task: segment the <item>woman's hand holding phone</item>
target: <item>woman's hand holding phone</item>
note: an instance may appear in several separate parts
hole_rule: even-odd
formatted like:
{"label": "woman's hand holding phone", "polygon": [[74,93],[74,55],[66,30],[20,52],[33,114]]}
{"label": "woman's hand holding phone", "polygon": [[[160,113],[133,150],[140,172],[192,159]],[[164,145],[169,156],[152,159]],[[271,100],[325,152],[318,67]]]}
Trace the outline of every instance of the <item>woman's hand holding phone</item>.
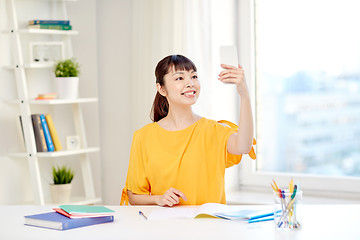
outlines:
{"label": "woman's hand holding phone", "polygon": [[238,64],[238,59],[237,50],[236,46],[221,46],[220,49],[220,58],[221,66],[224,70],[220,72],[218,80],[219,79],[221,82],[225,83],[236,84],[238,93],[243,96],[248,95],[248,91],[245,79],[244,71],[242,67]]}
{"label": "woman's hand holding phone", "polygon": [[248,95],[248,89],[246,83],[244,72],[243,68],[239,65],[236,67],[229,65],[221,64],[221,66],[224,70],[220,72],[218,80],[219,80],[224,83],[231,83],[236,85],[238,93],[242,96],[244,95]]}

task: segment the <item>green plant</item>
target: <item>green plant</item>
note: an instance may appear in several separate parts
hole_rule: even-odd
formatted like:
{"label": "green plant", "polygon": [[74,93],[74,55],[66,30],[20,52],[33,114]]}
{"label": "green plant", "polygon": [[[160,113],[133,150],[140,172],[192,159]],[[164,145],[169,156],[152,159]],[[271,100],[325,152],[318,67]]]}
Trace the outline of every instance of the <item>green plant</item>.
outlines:
{"label": "green plant", "polygon": [[71,169],[64,166],[60,167],[54,167],[53,165],[52,170],[53,180],[54,184],[67,184],[71,183],[72,179],[73,179],[74,175],[73,171]]}
{"label": "green plant", "polygon": [[56,77],[76,77],[79,75],[80,71],[80,66],[78,62],[77,62],[75,58],[70,58],[72,59],[67,59],[56,63],[54,72]]}

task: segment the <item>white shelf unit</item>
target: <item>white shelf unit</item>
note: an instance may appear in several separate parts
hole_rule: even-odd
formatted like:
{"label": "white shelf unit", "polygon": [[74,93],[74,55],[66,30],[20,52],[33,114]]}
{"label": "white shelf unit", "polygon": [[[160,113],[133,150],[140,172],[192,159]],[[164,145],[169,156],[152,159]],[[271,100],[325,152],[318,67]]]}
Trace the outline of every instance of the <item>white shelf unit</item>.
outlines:
{"label": "white shelf unit", "polygon": [[[31,100],[26,100],[28,104],[37,105],[57,105],[68,104],[87,103],[94,103],[98,102],[98,99],[96,98],[80,98],[78,99],[55,99],[41,100],[29,99]],[[24,100],[9,100],[8,102],[11,103],[16,104],[20,104],[22,103],[20,102]]]}
{"label": "white shelf unit", "polygon": [[66,31],[58,30],[39,29],[38,29],[22,29],[18,30],[19,33],[28,34],[44,34],[61,35],[77,35],[78,33],[77,31],[71,30]]}
{"label": "white shelf unit", "polygon": [[[63,41],[67,48],[66,58],[73,57],[72,53],[71,36],[79,33],[73,30],[69,31],[33,29],[19,29],[18,18],[16,8],[17,3],[21,4],[21,0],[6,0],[7,11],[9,23],[9,31],[6,31],[10,36],[12,44],[12,66],[5,67],[14,72],[15,76],[18,99],[9,102],[19,105],[25,143],[26,152],[10,154],[11,157],[20,157],[27,160],[31,179],[31,184],[33,188],[35,204],[43,205],[52,203],[45,198],[44,191],[41,180],[41,174],[39,158],[57,158],[69,156],[75,156],[80,163],[84,192],[84,196],[71,199],[71,203],[76,204],[92,204],[101,202],[101,198],[96,196],[89,155],[90,153],[99,152],[99,147],[88,147],[87,142],[81,104],[86,103],[98,103],[98,98],[61,99],[47,100],[35,100],[29,98],[27,75],[26,69],[42,68],[48,71],[52,71],[50,64],[32,64],[25,63],[22,48],[21,39],[23,34],[35,34],[62,35]],[[51,152],[37,152],[33,128],[31,118],[31,105],[44,106],[50,106],[65,105],[72,104],[72,111],[76,134],[80,137],[82,148],[75,150],[66,150]],[[67,19],[66,4],[67,0],[48,0],[52,3],[61,4],[63,19]]]}
{"label": "white shelf unit", "polygon": [[[85,148],[73,150],[63,150],[51,152],[39,152],[34,155],[38,158],[42,158],[48,157],[46,158],[53,157],[59,157],[75,155],[88,153],[97,152],[100,150],[98,147],[92,147],[88,148]],[[23,153],[14,153],[10,154],[10,156],[15,157],[27,157],[27,153],[21,152]]]}
{"label": "white shelf unit", "polygon": [[[26,69],[34,69],[39,68],[37,69],[46,68],[53,68],[54,66],[54,65],[50,63],[51,64],[40,63],[38,64],[27,64],[23,66]],[[6,69],[12,70],[17,66],[5,66]]]}

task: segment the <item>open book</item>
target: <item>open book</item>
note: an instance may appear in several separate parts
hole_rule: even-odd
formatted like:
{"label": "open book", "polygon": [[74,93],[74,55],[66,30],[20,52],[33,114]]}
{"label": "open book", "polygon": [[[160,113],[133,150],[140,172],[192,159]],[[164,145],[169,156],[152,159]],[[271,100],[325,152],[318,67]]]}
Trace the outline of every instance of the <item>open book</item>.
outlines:
{"label": "open book", "polygon": [[198,206],[177,206],[170,208],[165,207],[156,209],[152,211],[148,217],[148,220],[166,219],[183,218],[202,218],[206,217],[219,218],[223,219],[232,220],[245,221],[250,223],[255,222],[273,220],[274,218],[274,211],[272,206],[265,207],[263,206],[251,206],[227,205],[215,203],[208,203]]}

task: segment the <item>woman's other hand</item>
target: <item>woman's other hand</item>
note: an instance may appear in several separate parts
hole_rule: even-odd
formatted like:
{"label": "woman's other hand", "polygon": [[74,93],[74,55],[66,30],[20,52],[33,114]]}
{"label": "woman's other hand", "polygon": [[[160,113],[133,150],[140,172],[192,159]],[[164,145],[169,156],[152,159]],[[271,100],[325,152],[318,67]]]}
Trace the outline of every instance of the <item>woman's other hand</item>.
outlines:
{"label": "woman's other hand", "polygon": [[219,80],[224,83],[229,83],[236,84],[238,93],[241,95],[248,95],[248,89],[246,83],[244,72],[244,69],[239,65],[238,64],[238,68],[230,65],[221,64],[221,67],[225,69],[224,70],[220,72],[218,80]]}
{"label": "woman's other hand", "polygon": [[187,199],[184,193],[174,188],[170,188],[170,189],[166,191],[164,195],[159,195],[157,203],[157,205],[162,206],[167,206],[171,207],[176,205],[180,203],[180,197],[185,201],[187,201]]}

